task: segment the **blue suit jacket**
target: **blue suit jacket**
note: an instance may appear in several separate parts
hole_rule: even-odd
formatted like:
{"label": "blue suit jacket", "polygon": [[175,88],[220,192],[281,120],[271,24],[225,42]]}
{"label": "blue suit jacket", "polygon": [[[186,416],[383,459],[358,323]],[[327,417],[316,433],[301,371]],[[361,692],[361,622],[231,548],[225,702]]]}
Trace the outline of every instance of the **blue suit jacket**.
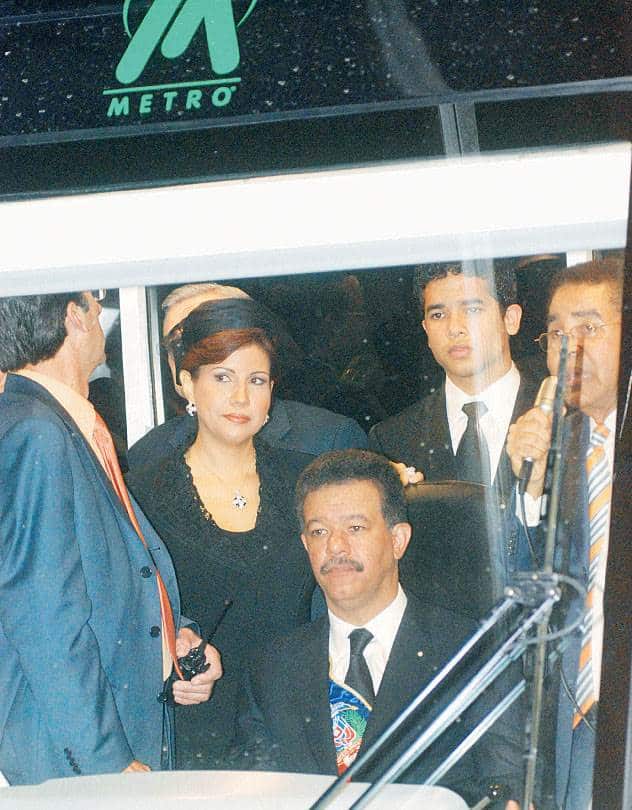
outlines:
{"label": "blue suit jacket", "polygon": [[[276,399],[270,412],[270,420],[258,434],[271,446],[301,452],[316,456],[333,449],[362,448],[367,447],[367,436],[355,420],[328,410],[293,401]],[[192,442],[197,432],[197,419],[186,416],[173,418],[156,427],[133,445],[128,452],[129,468],[139,468],[155,462]]]}
{"label": "blue suit jacket", "polygon": [[0,396],[0,682],[0,769],[12,784],[31,783],[66,775],[122,771],[134,758],[160,768],[164,707],[156,698],[162,691],[161,617],[155,572],[156,563],[168,589],[176,623],[180,621],[175,577],[168,553],[136,504],[136,513],[150,550],[143,547],[99,462],[68,414],[44,388],[25,378],[9,374],[4,395]]}

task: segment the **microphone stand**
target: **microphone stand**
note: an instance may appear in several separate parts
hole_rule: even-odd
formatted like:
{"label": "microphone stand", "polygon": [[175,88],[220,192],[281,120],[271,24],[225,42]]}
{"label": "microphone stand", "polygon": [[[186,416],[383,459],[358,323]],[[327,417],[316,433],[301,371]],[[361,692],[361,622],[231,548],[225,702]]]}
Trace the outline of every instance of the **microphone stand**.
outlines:
{"label": "microphone stand", "polygon": [[343,774],[338,777],[322,794],[309,810],[322,810],[337,796],[356,773],[379,753],[384,745],[391,737],[433,691],[437,688],[476,645],[511,609],[514,603],[511,598],[506,598],[500,604],[493,607],[490,615],[483,620],[479,629],[475,632],[427,685],[418,694],[411,702],[382,733],[367,750],[362,753]]}
{"label": "microphone stand", "polygon": [[[545,620],[555,602],[559,600],[556,575],[545,577],[536,573],[518,574],[514,585],[506,590],[506,596],[481,623],[480,627],[378,738],[345,772],[338,777],[309,809],[322,810],[339,794],[354,775],[371,761],[399,728],[485,636],[519,603],[532,609],[483,666],[474,675],[461,691],[441,712],[419,736],[415,742],[366,790],[352,806],[353,810],[364,807],[385,785],[393,781],[454,722],[511,663],[521,656],[529,643],[527,636],[529,630]],[[469,749],[500,714],[497,707],[485,718],[459,747],[459,757],[450,756],[450,766],[441,765],[439,774],[433,773],[432,777],[437,779]],[[515,688],[502,702],[504,711],[524,690]]]}
{"label": "microphone stand", "polygon": [[[544,493],[547,517],[547,527],[543,565],[543,571],[545,575],[553,573],[561,482],[561,456],[564,418],[563,403],[568,352],[568,337],[562,334],[552,423],[551,442],[548,454]],[[527,732],[528,742],[522,810],[529,810],[533,800],[542,709],[544,680],[546,667],[546,646],[548,630],[548,619],[537,628],[537,639],[531,697],[531,720]]]}

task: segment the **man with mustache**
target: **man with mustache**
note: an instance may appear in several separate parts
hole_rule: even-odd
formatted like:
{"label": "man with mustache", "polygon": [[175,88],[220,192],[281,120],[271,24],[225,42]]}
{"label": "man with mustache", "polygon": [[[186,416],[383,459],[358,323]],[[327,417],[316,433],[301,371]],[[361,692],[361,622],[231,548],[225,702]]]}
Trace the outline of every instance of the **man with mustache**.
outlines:
{"label": "man with mustache", "polygon": [[[403,488],[396,471],[385,458],[366,450],[331,451],[314,460],[302,473],[297,484],[296,506],[302,529],[301,538],[326,599],[328,614],[282,638],[272,641],[252,663],[245,685],[238,743],[254,767],[311,773],[342,774],[448,660],[473,630],[471,621],[406,594],[399,583],[398,566],[411,537]],[[520,756],[506,740],[501,721],[440,782],[474,803],[487,793],[489,782],[520,783]],[[472,717],[468,712],[403,775],[403,782],[422,783],[472,726]],[[419,729],[407,723],[381,755],[358,773],[359,780],[371,780],[411,743]],[[453,681],[447,692],[441,691],[424,714],[426,721],[459,690]]]}
{"label": "man with mustache", "polygon": [[[603,636],[603,603],[608,545],[615,437],[623,284],[623,265],[617,258],[576,265],[558,273],[550,285],[546,332],[539,337],[551,375],[557,375],[562,334],[569,338],[565,398],[567,410],[563,432],[561,496],[554,568],[579,580],[588,589],[587,614],[563,653],[556,686],[549,687],[552,705],[547,716],[557,716],[555,731],[555,806],[567,810],[584,810],[590,806]],[[528,523],[538,524],[551,431],[551,415],[535,407],[524,414],[510,429],[506,448],[517,476],[526,457],[534,461],[525,496]],[[576,600],[564,610],[570,621],[577,616],[583,605]],[[536,532],[536,554],[542,554],[542,537]]]}
{"label": "man with mustache", "polygon": [[522,368],[518,370],[512,359],[510,339],[520,328],[522,309],[518,303],[515,274],[512,269],[497,266],[492,270],[478,265],[466,266],[455,263],[424,265],[416,269],[415,287],[424,314],[422,322],[433,357],[446,373],[444,383],[419,402],[374,427],[369,435],[369,447],[396,462],[414,466],[426,481],[454,480],[475,482],[491,487],[489,524],[498,535],[499,576],[520,567],[521,561],[516,559],[516,540],[504,516],[513,513],[511,505],[514,479],[504,448],[508,426],[534,402],[538,382]]}

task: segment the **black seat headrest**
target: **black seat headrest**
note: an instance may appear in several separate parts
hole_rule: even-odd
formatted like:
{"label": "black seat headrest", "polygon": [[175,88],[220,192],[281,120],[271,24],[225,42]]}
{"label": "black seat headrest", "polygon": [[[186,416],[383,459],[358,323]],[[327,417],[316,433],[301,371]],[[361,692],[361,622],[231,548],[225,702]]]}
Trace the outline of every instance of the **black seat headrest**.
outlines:
{"label": "black seat headrest", "polygon": [[502,594],[503,580],[503,566],[496,512],[496,495],[493,489],[480,484],[458,481],[444,481],[412,485],[406,488],[409,520],[413,528],[411,542],[400,564],[400,579],[405,590],[411,590],[423,600],[478,618],[484,615]]}

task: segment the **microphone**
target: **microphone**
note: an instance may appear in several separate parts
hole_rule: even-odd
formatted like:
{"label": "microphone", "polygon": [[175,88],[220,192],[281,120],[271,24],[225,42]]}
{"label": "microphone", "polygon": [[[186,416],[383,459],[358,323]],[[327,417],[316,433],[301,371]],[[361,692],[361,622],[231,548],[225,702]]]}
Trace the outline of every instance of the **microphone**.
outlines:
{"label": "microphone", "polygon": [[[544,379],[540,386],[534,403],[534,407],[539,408],[545,413],[552,413],[558,380],[557,376],[549,376]],[[531,475],[533,464],[533,458],[527,457],[523,460],[519,476],[519,494],[524,495]]]}

